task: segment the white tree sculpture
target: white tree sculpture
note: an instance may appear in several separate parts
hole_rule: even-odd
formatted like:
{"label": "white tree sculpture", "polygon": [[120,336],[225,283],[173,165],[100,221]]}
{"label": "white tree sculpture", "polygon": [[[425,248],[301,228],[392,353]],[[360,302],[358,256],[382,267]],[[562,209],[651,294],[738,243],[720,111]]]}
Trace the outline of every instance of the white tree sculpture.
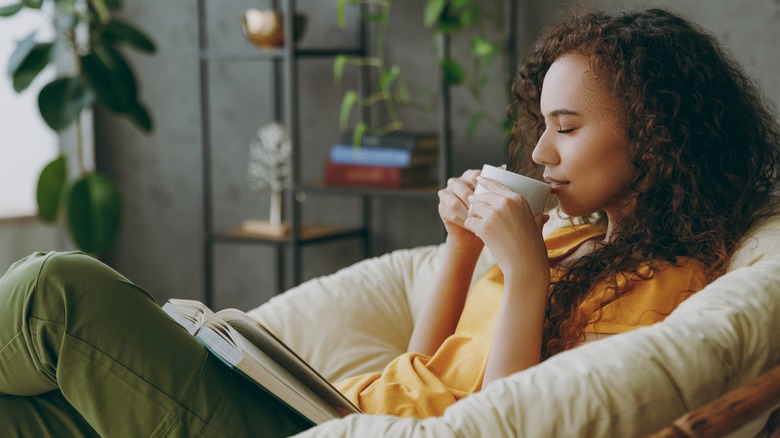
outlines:
{"label": "white tree sculpture", "polygon": [[289,134],[284,126],[275,122],[258,129],[257,137],[251,141],[247,171],[247,179],[250,190],[262,193],[271,189],[271,201],[269,219],[271,227],[278,229],[282,228],[282,201],[284,190],[287,186],[287,182],[290,171],[290,157],[292,148]]}

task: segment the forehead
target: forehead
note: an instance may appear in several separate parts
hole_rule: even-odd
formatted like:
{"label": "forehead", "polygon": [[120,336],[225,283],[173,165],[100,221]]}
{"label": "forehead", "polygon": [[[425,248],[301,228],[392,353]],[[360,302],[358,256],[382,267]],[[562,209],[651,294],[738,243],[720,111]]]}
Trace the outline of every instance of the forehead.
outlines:
{"label": "forehead", "polygon": [[[604,104],[613,109],[614,99],[601,82],[597,78],[595,73],[591,68],[587,57],[579,54],[565,54],[556,59],[550,67],[544,79],[540,101],[542,113],[546,115],[557,110],[566,109],[583,113],[589,111],[604,109]],[[594,107],[593,103],[602,103]]]}

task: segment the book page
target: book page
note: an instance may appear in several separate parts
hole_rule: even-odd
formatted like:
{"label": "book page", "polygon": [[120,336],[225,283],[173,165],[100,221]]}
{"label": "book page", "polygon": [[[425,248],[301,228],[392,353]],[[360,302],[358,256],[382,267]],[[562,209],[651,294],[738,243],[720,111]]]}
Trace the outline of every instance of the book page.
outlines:
{"label": "book page", "polygon": [[196,337],[215,354],[250,380],[255,382],[264,389],[314,423],[318,424],[341,416],[337,411],[310,390],[286,370],[254,346],[242,349],[241,345],[249,342],[228,325],[218,326],[219,320],[212,320],[201,328]]}
{"label": "book page", "polygon": [[357,413],[361,411],[345,397],[329,382],[293,351],[261,324],[244,313],[234,309],[227,309],[219,312],[215,315],[224,320],[251,343],[299,379],[301,383],[310,389],[325,401],[335,408],[341,409],[351,413]]}
{"label": "book page", "polygon": [[161,307],[164,311],[186,329],[189,333],[194,335],[197,330],[203,323],[207,319],[215,313],[199,301],[180,299],[170,299]]}

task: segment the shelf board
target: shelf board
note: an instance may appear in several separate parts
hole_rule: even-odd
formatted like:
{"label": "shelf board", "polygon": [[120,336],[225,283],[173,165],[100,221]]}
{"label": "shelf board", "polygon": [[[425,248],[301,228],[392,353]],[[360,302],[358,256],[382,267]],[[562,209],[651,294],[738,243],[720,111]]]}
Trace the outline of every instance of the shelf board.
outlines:
{"label": "shelf board", "polygon": [[[273,60],[284,60],[287,52],[283,49],[256,49],[250,47],[239,49],[200,49],[200,59],[210,61],[250,61]],[[295,49],[293,55],[296,58],[334,57],[341,54],[352,56],[362,56],[361,49],[351,48],[346,48],[342,49]]]}
{"label": "shelf board", "polygon": [[[365,236],[366,232],[365,228],[322,225],[302,225],[299,236],[299,243],[304,244],[314,243],[353,237],[360,237]],[[267,235],[246,230],[239,227],[216,231],[211,237],[214,241],[231,242],[246,242],[263,243],[277,245],[286,245],[290,243],[289,236],[283,236]]]}
{"label": "shelf board", "polygon": [[369,195],[379,197],[400,197],[430,199],[438,199],[437,195],[439,187],[435,185],[403,188],[399,189],[355,186],[337,186],[319,182],[315,183],[305,183],[298,186],[295,190],[306,193],[362,195]]}

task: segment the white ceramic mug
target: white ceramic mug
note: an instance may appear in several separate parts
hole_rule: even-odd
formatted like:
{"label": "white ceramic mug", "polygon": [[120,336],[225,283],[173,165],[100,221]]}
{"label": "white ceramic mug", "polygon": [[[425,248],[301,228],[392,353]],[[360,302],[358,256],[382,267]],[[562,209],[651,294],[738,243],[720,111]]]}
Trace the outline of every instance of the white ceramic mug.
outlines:
{"label": "white ceramic mug", "polygon": [[[529,204],[534,215],[540,214],[544,211],[551,188],[548,184],[542,182],[507,170],[486,164],[482,167],[481,176],[494,180],[505,186],[511,190],[523,196]],[[487,191],[482,186],[478,184],[474,193],[479,194]]]}

